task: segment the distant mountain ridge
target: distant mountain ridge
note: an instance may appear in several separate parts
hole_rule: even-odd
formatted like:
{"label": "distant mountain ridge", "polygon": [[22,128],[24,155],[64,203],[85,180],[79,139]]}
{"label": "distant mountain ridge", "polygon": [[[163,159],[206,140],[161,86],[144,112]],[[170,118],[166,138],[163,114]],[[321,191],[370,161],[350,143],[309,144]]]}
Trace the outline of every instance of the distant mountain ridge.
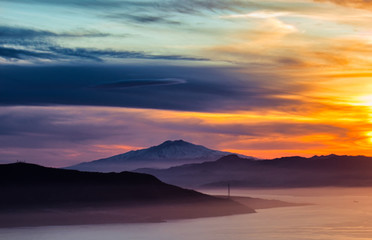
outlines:
{"label": "distant mountain ridge", "polygon": [[[173,140],[175,141],[168,140],[159,145],[144,149],[136,150],[106,158],[89,162],[85,162],[75,165],[67,167],[66,169],[72,169],[84,171],[116,172],[127,170],[132,170],[140,168],[162,168],[175,166],[190,163],[198,163],[216,160],[223,156],[231,154],[230,152],[226,152],[210,149],[200,145],[196,145],[182,140]],[[248,157],[243,155],[239,155],[243,157]]]}
{"label": "distant mountain ridge", "polygon": [[372,186],[372,157],[360,156],[341,156],[332,154],[325,156],[315,156],[308,158],[296,156],[292,157],[285,157],[268,160],[258,160],[242,158],[236,155],[225,156],[215,161],[202,163],[190,164],[164,169],[139,169],[135,171],[152,174],[163,181],[181,186],[194,188],[203,187],[226,187],[228,183],[235,187],[274,188],[313,187],[335,186],[344,187],[359,187]]}

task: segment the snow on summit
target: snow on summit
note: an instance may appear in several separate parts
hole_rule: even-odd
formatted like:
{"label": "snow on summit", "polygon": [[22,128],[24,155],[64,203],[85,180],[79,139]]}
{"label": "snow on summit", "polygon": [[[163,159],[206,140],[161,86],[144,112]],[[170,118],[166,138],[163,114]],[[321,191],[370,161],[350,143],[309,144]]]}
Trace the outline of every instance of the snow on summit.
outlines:
{"label": "snow on summit", "polygon": [[158,145],[143,149],[128,152],[110,157],[89,162],[82,163],[68,167],[66,168],[85,171],[116,172],[132,170],[139,168],[162,168],[174,166],[191,163],[199,163],[207,161],[214,161],[221,157],[231,154],[232,153],[209,149],[201,145],[197,145],[181,140],[168,140]]}

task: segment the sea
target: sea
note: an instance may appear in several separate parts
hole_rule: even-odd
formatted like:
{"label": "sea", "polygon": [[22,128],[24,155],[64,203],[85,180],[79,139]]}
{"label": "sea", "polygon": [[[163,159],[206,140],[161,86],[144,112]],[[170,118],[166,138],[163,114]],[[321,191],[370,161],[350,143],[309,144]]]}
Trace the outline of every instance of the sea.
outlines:
{"label": "sea", "polygon": [[[15,228],[0,228],[0,240],[7,240],[269,240],[273,239],[278,240],[372,240],[372,188],[313,188],[311,189],[268,189],[264,190],[240,189],[232,189],[231,195],[256,197],[281,200],[299,203],[308,203],[312,205],[257,210],[257,213],[219,217],[179,220],[175,220],[159,223],[117,224],[58,226],[25,227]],[[220,195],[224,194],[224,190],[202,190],[207,193]]]}

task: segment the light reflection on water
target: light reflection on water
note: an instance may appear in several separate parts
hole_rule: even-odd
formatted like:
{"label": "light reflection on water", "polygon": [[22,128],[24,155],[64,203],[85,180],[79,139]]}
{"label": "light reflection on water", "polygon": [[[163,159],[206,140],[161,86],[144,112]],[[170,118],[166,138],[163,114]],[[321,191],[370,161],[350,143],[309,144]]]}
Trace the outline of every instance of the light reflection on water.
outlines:
{"label": "light reflection on water", "polygon": [[372,240],[372,189],[355,189],[351,190],[331,189],[298,189],[296,190],[245,190],[235,191],[235,195],[261,197],[298,202],[308,202],[313,203],[317,205],[260,210],[255,214],[250,214],[211,218],[180,220],[163,223],[135,224],[119,224],[72,226],[62,226],[26,228],[0,229],[0,239],[9,240],[122,240],[159,240],[188,240],[192,239],[199,240],[268,240],[272,239],[280,240]]}

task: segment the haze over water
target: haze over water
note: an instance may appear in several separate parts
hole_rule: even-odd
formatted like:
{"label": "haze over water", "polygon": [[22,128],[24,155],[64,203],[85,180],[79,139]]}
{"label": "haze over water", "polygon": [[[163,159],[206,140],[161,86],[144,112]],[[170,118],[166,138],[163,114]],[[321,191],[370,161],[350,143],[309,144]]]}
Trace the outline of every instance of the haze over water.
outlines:
{"label": "haze over water", "polygon": [[268,190],[234,190],[234,195],[272,198],[295,202],[305,202],[312,203],[316,205],[258,210],[256,214],[248,214],[220,217],[170,221],[162,223],[134,224],[117,224],[74,226],[62,226],[0,229],[0,239],[13,240],[70,240],[74,239],[85,240],[117,240],[126,239],[145,240],[149,239],[156,240],[171,240],[175,239],[184,240],[192,239],[209,240],[239,240],[243,239],[256,240],[341,240],[362,240],[371,239],[372,233],[372,188],[356,189],[345,189],[323,188],[318,189]]}

